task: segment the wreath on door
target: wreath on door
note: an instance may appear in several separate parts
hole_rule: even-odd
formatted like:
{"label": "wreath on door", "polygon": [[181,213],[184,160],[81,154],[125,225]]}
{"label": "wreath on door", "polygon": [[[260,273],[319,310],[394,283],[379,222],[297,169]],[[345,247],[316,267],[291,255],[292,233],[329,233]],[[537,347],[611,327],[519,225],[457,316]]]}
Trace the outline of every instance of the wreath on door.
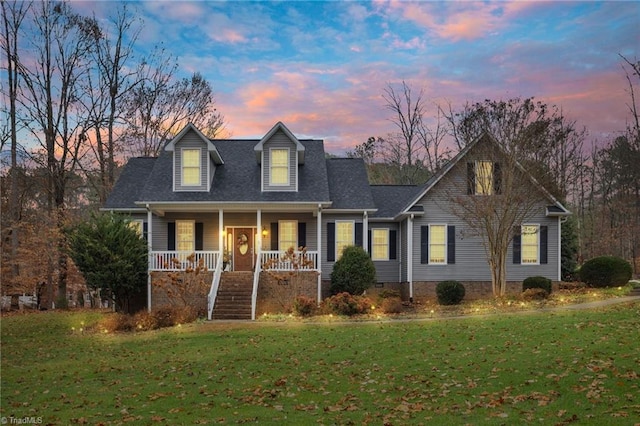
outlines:
{"label": "wreath on door", "polygon": [[248,249],[248,236],[244,233],[242,233],[238,236],[237,241],[237,247],[241,255],[245,255],[247,253]]}

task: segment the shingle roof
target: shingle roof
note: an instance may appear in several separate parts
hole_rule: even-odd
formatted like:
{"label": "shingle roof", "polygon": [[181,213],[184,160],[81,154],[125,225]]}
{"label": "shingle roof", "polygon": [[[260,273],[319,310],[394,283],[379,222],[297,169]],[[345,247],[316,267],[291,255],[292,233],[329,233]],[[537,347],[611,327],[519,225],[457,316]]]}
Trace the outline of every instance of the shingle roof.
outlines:
{"label": "shingle roof", "polygon": [[332,203],[331,209],[364,209],[371,210],[376,208],[370,188],[365,165],[363,160],[358,158],[333,158],[326,160],[326,167]]}
{"label": "shingle roof", "polygon": [[135,201],[140,200],[140,194],[143,188],[144,182],[146,182],[156,162],[156,158],[146,157],[139,157],[135,158],[131,158],[124,167],[118,180],[114,186],[104,206],[105,209],[124,209],[141,208],[135,205]]}
{"label": "shingle roof", "polygon": [[394,218],[401,213],[408,203],[412,201],[422,188],[421,186],[411,185],[372,185],[371,190],[375,204],[379,210],[371,217],[382,218]]}
{"label": "shingle roof", "polygon": [[306,160],[304,165],[299,166],[298,192],[261,192],[261,166],[255,161],[254,146],[259,142],[256,140],[212,140],[225,163],[216,167],[211,192],[173,192],[172,153],[163,151],[157,161],[138,200],[148,202],[255,202],[326,202],[330,201],[327,173],[324,163],[324,151],[323,142],[319,140],[302,140],[306,153]]}

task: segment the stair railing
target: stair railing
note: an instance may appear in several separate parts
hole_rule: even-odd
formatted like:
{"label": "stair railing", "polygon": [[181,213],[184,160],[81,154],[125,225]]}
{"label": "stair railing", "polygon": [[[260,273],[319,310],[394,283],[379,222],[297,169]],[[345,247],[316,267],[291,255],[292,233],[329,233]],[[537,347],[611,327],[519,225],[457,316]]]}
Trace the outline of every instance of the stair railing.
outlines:
{"label": "stair railing", "polygon": [[223,260],[224,256],[222,254],[218,258],[213,276],[211,287],[208,296],[208,320],[212,320],[212,316],[219,287],[223,266]]}
{"label": "stair railing", "polygon": [[262,257],[261,248],[257,249],[256,263],[254,271],[253,283],[252,296],[252,308],[251,319],[254,320],[256,319],[256,310],[257,296],[257,292],[260,276],[262,269]]}

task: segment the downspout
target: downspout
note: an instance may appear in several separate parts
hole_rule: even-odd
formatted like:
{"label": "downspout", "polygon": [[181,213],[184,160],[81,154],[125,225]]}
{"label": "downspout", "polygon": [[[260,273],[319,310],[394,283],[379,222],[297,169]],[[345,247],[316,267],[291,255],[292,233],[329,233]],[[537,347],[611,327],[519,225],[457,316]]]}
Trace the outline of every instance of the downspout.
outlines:
{"label": "downspout", "polygon": [[368,253],[368,246],[369,248],[368,239],[368,233],[369,235],[368,228],[368,213],[365,211],[363,214],[363,247],[364,251]]}
{"label": "downspout", "polygon": [[152,296],[152,288],[151,269],[153,257],[152,252],[152,213],[148,203],[146,204],[147,216],[147,238],[148,256],[147,291],[147,297],[148,311],[151,312]]}
{"label": "downspout", "polygon": [[318,274],[317,279],[317,303],[319,307],[322,300],[322,287],[321,289],[322,281],[322,240],[321,236],[322,222],[322,207],[319,203],[317,213],[317,264],[316,266]]}
{"label": "downspout", "polygon": [[561,240],[562,238],[561,233],[562,223],[568,219],[559,216],[558,217],[558,271],[558,281],[562,281],[562,254],[561,250],[562,250]]}
{"label": "downspout", "polygon": [[408,271],[407,271],[410,289],[410,301],[412,304],[414,299],[413,282],[413,228],[414,214],[411,214],[408,223],[408,229],[407,244],[409,248],[407,252]]}

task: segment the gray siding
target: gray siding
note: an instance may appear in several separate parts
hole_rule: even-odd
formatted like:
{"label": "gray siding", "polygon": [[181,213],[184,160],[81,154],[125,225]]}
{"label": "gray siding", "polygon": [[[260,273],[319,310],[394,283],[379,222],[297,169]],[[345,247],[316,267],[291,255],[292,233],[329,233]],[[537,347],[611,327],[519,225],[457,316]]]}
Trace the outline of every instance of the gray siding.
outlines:
{"label": "gray siding", "polygon": [[[174,187],[176,191],[204,191],[208,190],[208,166],[210,165],[210,161],[208,153],[208,148],[205,142],[193,131],[190,131],[184,135],[174,148]],[[200,149],[201,181],[201,186],[182,186],[182,149],[186,149]]]}
{"label": "gray siding", "polygon": [[335,261],[327,261],[327,244],[328,240],[327,231],[327,223],[344,220],[351,220],[355,223],[359,222],[363,223],[364,222],[362,214],[331,214],[323,213],[322,218],[322,227],[321,231],[322,245],[322,280],[329,280]]}
{"label": "gray siding", "polygon": [[400,246],[400,235],[399,224],[394,222],[386,223],[381,223],[377,222],[373,223],[369,222],[369,230],[379,228],[387,229],[390,231],[396,231],[396,259],[391,259],[384,261],[373,261],[376,271],[376,276],[377,282],[391,283],[392,282],[398,282],[399,278],[401,253]]}
{"label": "gray siding", "polygon": [[[264,191],[297,191],[297,186],[298,172],[296,144],[289,139],[283,131],[278,130],[270,139],[263,144],[262,178]],[[270,165],[271,163],[270,150],[274,148],[279,149],[285,148],[289,150],[289,185],[270,186]]]}
{"label": "gray siding", "polygon": [[[455,168],[441,181],[418,203],[423,206],[425,212],[424,216],[415,219],[413,229],[414,249],[412,254],[413,266],[413,281],[434,281],[449,280],[472,281],[491,281],[491,275],[483,242],[479,236],[475,236],[464,222],[452,213],[451,193],[443,188],[465,188],[463,171],[467,163],[461,163]],[[541,200],[538,210],[526,223],[537,224],[548,227],[548,264],[528,265],[513,264],[512,244],[510,244],[507,260],[507,281],[521,281],[529,276],[540,275],[558,281],[559,252],[558,254],[559,222],[558,218],[550,218],[545,216],[545,209],[546,203]],[[454,225],[456,230],[455,235],[455,264],[437,265],[421,264],[421,256],[420,237],[421,227],[431,224],[439,224]]]}
{"label": "gray siding", "polygon": [[273,236],[271,233],[271,224],[276,223],[281,220],[295,220],[299,223],[306,223],[306,246],[309,251],[317,251],[317,217],[315,217],[311,214],[299,213],[263,213],[262,218],[262,224],[268,232],[268,235],[263,240],[263,250],[271,250],[271,243]]}
{"label": "gray siding", "polygon": [[218,250],[218,212],[210,213],[168,213],[163,217],[153,215],[152,242],[152,250],[163,251],[168,249],[168,223],[178,220],[191,220],[203,223],[203,250],[210,251]]}

